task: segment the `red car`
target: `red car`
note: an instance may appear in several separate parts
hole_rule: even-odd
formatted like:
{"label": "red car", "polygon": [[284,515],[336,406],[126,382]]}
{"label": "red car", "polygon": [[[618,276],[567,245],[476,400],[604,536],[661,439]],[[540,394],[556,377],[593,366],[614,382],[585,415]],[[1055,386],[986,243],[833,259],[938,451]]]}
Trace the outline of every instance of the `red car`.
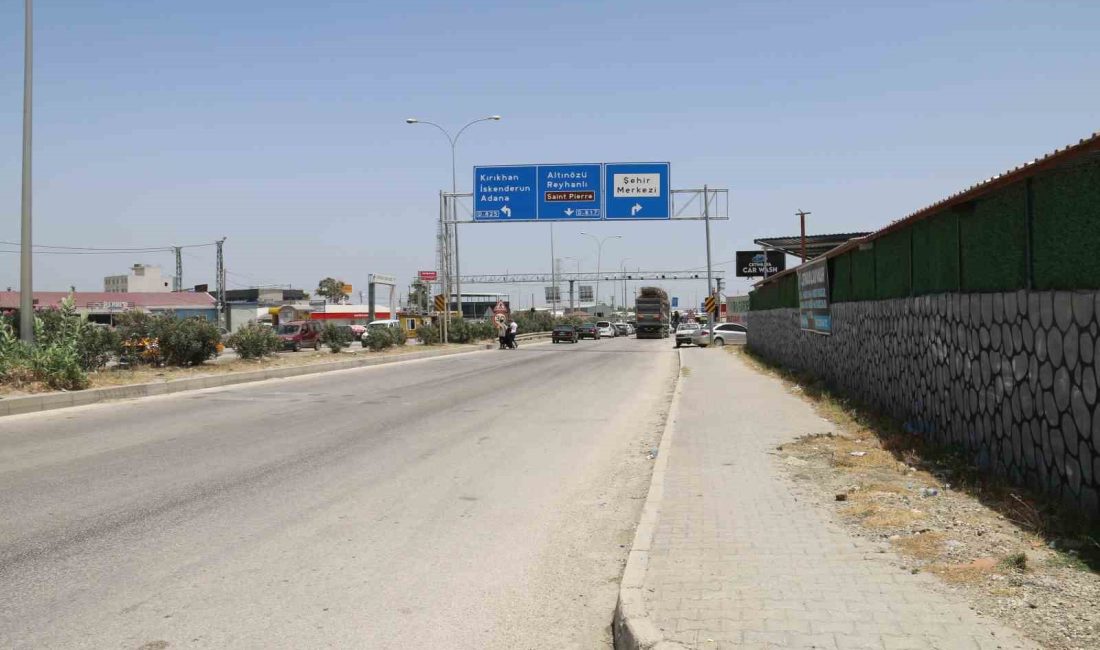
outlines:
{"label": "red car", "polygon": [[311,347],[315,350],[320,350],[321,346],[320,336],[322,329],[321,323],[316,321],[294,321],[279,325],[277,333],[283,343],[283,347],[296,352],[303,348]]}

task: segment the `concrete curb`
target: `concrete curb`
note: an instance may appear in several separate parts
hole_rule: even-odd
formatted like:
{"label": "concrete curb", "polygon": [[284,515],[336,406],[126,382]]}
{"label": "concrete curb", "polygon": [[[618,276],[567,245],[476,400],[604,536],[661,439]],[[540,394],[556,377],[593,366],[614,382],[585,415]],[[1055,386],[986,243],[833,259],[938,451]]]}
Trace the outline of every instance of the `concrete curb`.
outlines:
{"label": "concrete curb", "polygon": [[676,383],[653,470],[651,483],[620,584],[619,596],[612,624],[612,631],[615,650],[684,650],[684,645],[665,640],[661,630],[647,615],[644,599],[644,587],[649,554],[659,518],[665,479],[679,405],[681,389],[682,352],[677,351],[678,362]]}
{"label": "concrete curb", "polygon": [[[286,378],[407,361],[472,353],[496,348],[496,344],[479,344],[459,349],[447,350],[428,350],[393,356],[357,358],[334,362],[291,367],[229,373],[225,374],[132,385],[0,399],[0,417],[79,406],[114,400],[130,399],[281,378]],[[533,334],[529,340],[538,338]]]}

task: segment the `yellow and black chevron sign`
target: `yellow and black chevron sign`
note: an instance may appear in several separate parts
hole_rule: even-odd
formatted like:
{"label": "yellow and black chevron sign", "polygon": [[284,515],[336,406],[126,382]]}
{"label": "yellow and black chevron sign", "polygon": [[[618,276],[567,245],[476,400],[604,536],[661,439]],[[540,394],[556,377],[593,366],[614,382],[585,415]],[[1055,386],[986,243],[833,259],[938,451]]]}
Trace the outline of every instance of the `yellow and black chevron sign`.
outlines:
{"label": "yellow and black chevron sign", "polygon": [[716,312],[718,308],[718,300],[716,296],[712,295],[706,298],[704,304],[705,310],[708,314],[712,314]]}
{"label": "yellow and black chevron sign", "polygon": [[434,296],[434,305],[435,311],[440,312],[444,311],[446,306],[445,301],[444,295],[440,294]]}

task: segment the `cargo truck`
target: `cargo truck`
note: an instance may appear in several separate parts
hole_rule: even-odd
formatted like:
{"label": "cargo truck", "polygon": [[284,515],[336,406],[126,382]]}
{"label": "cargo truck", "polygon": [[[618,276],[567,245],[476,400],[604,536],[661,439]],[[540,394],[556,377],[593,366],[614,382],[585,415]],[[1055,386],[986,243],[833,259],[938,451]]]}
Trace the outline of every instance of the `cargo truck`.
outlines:
{"label": "cargo truck", "polygon": [[662,289],[655,287],[642,287],[636,299],[636,338],[665,338],[669,337],[670,313],[669,299],[666,292]]}

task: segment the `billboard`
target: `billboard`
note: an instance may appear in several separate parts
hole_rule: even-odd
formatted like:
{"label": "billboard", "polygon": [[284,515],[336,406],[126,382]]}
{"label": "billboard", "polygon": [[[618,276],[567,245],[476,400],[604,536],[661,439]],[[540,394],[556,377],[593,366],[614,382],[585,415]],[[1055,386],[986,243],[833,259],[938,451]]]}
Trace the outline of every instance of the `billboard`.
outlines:
{"label": "billboard", "polygon": [[736,251],[736,277],[767,277],[785,270],[785,254],[781,251]]}
{"label": "billboard", "polygon": [[549,302],[561,302],[560,287],[554,286],[546,286],[545,289],[545,300]]}
{"label": "billboard", "polygon": [[592,285],[582,285],[578,287],[579,291],[579,300],[582,302],[590,302],[594,300],[594,293]]}
{"label": "billboard", "polygon": [[828,272],[827,259],[823,257],[818,261],[804,264],[798,268],[798,278],[800,321],[801,329],[810,332],[827,335],[831,334],[831,312],[829,307],[828,290]]}
{"label": "billboard", "polygon": [[421,281],[430,282],[434,282],[438,279],[438,275],[437,271],[432,270],[430,271],[419,271],[418,276]]}

